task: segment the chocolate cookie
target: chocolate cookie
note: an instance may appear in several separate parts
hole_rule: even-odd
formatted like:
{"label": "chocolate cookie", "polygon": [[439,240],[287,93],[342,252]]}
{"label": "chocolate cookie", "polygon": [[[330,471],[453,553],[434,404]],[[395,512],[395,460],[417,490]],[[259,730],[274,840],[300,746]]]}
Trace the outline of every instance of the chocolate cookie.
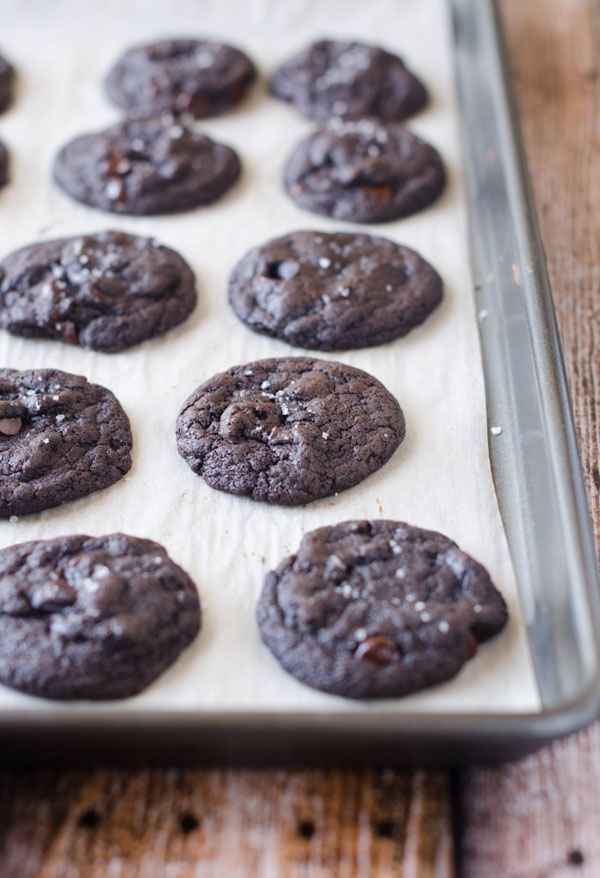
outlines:
{"label": "chocolate cookie", "polygon": [[372,117],[385,121],[399,121],[415,113],[423,107],[427,100],[427,92],[421,81],[409,71],[399,57],[378,47],[354,41],[320,40],[312,44],[278,68],[269,80],[270,91],[276,96],[291,103],[304,115],[323,123],[333,116],[349,119]]}
{"label": "chocolate cookie", "polygon": [[322,350],[358,348],[381,344],[404,335],[423,321],[442,299],[442,281],[436,271],[414,251],[388,240],[363,234],[352,234],[299,231],[271,241],[250,251],[235,267],[229,281],[229,300],[235,312],[251,329],[301,347]]}
{"label": "chocolate cookie", "polygon": [[12,101],[13,97],[13,93],[15,74],[14,68],[4,57],[0,56],[0,114],[6,109]]}
{"label": "chocolate cookie", "polygon": [[104,387],[88,383],[84,377],[49,369],[19,371],[11,369],[0,369],[0,518],[37,512],[86,495],[110,485],[119,480],[131,467],[132,438],[128,418],[112,393]]}
{"label": "chocolate cookie", "polygon": [[0,683],[29,694],[54,699],[119,699],[138,693],[169,667],[193,640],[200,629],[200,608],[196,588],[186,573],[169,558],[164,548],[155,542],[116,533],[98,538],[80,535],[18,544],[0,551]]}
{"label": "chocolate cookie", "polygon": [[0,187],[4,186],[8,181],[8,153],[6,148],[0,140]]}
{"label": "chocolate cookie", "polygon": [[170,39],[132,48],[121,57],[105,78],[105,89],[110,99],[123,108],[147,114],[165,110],[190,113],[197,118],[212,116],[225,112],[241,101],[256,76],[255,66],[244,53],[233,47],[215,42],[192,39]]}
{"label": "chocolate cookie", "polygon": [[174,251],[150,239],[113,231],[106,231],[95,234],[38,243],[15,251],[0,262],[0,326],[15,335],[55,339],[104,352],[116,352],[163,333],[186,319],[196,305],[195,277],[186,262]]}
{"label": "chocolate cookie", "polygon": [[378,469],[389,459],[404,437],[405,429],[403,414],[395,398],[373,377],[362,371],[343,364],[306,358],[281,358],[263,360],[234,367],[213,377],[199,386],[184,404],[177,421],[177,444],[180,455],[213,488],[267,502],[288,505],[298,505],[339,492],[356,484]]}
{"label": "chocolate cookie", "polygon": [[59,151],[54,164],[54,179],[70,196],[86,204],[112,212],[139,215],[151,215],[182,211],[217,200],[238,179],[241,168],[238,156],[232,149],[192,130],[181,121],[175,121],[171,114],[139,118],[130,118],[103,131],[79,136],[68,143]]}
{"label": "chocolate cookie", "polygon": [[287,557],[275,571],[268,573],[258,607],[258,622],[263,640],[285,669],[302,682],[323,691],[354,698],[398,697],[450,679],[475,653],[479,644],[496,634],[506,624],[507,612],[503,598],[492,584],[487,571],[445,536],[400,522],[384,521],[352,521],[314,530],[303,537],[297,554]]}
{"label": "chocolate cookie", "polygon": [[399,124],[383,126],[373,121],[344,122],[333,118],[326,128],[318,130],[300,142],[293,152],[285,168],[284,181],[288,193],[303,208],[341,220],[370,223],[388,221],[411,214],[426,207],[438,197],[445,185],[445,169],[436,150]]}

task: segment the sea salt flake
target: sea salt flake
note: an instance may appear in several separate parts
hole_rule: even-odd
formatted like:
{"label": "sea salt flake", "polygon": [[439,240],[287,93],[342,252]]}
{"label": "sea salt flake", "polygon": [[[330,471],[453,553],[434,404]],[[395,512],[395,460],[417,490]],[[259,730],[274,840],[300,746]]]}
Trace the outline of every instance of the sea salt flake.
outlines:
{"label": "sea salt flake", "polygon": [[330,267],[331,265],[331,261],[329,258],[325,257],[320,257],[318,260],[318,264],[320,268],[326,269]]}
{"label": "sea salt flake", "polygon": [[417,601],[414,606],[415,606],[415,610],[418,612],[425,610],[426,604],[422,601]]}
{"label": "sea salt flake", "polygon": [[439,631],[443,633],[447,633],[450,629],[449,623],[447,621],[443,620],[438,624],[438,627]]}
{"label": "sea salt flake", "polygon": [[481,613],[482,611],[482,606],[479,604],[475,604],[477,605],[474,605],[473,609],[475,613]]}
{"label": "sea salt flake", "polygon": [[262,389],[265,389],[269,387],[270,386],[270,382],[269,380],[265,380],[260,385]]}
{"label": "sea salt flake", "polygon": [[120,196],[121,192],[121,182],[117,180],[109,180],[105,188],[105,193],[108,198],[112,200],[116,199]]}
{"label": "sea salt flake", "polygon": [[503,429],[499,426],[492,426],[490,429],[490,433],[495,436],[497,436],[501,434]]}
{"label": "sea salt flake", "polygon": [[395,577],[399,579],[404,579],[406,576],[406,571],[402,568],[398,568],[395,573]]}
{"label": "sea salt flake", "polygon": [[431,620],[431,615],[427,612],[425,611],[420,614],[420,618],[422,622],[427,622]]}
{"label": "sea salt flake", "polygon": [[367,637],[367,633],[366,629],[362,628],[358,628],[354,633],[354,639],[358,642],[364,641]]}

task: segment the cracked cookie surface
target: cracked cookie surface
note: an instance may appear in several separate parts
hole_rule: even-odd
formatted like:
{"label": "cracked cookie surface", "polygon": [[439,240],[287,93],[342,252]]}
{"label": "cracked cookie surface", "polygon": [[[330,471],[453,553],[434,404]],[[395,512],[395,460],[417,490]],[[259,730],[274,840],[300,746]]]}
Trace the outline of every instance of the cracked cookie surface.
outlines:
{"label": "cracked cookie surface", "polygon": [[200,628],[200,607],[196,588],[188,575],[169,558],[164,548],[155,542],[120,534],[95,537],[79,535],[19,544],[0,551],[0,683],[30,694],[55,699],[110,699],[127,697],[142,690],[164,671],[194,639]]}
{"label": "cracked cookie surface", "polygon": [[475,653],[479,644],[501,631],[507,620],[506,604],[483,566],[458,548],[452,540],[440,534],[395,521],[349,521],[310,532],[303,537],[297,554],[285,558],[276,570],[268,573],[258,606],[257,616],[262,639],[285,669],[303,683],[326,692],[354,698],[398,697],[449,680]]}
{"label": "cracked cookie surface", "polygon": [[327,126],[314,132],[300,142],[292,152],[284,171],[284,184],[288,193],[300,207],[340,220],[370,223],[390,221],[420,211],[432,203],[442,193],[446,177],[442,160],[434,147],[414,135],[402,125],[383,125],[375,121],[364,119],[354,122],[332,119]]}
{"label": "cracked cookie surface", "polygon": [[118,60],[105,79],[105,89],[111,100],[121,107],[146,114],[167,110],[182,113],[189,113],[196,118],[218,115],[232,108],[242,100],[256,76],[255,67],[248,57],[238,49],[218,42],[193,39],[169,39],[131,48]]}
{"label": "cracked cookie surface", "polygon": [[33,244],[13,252],[0,261],[0,326],[15,335],[58,340],[103,352],[118,352],[149,338],[161,335],[187,318],[196,304],[195,280],[191,269],[179,254],[151,239],[114,231],[105,231],[100,233]]}
{"label": "cracked cookie surface", "polygon": [[339,350],[378,345],[400,337],[425,320],[442,299],[442,280],[433,268],[414,251],[388,240],[368,235],[299,231],[270,241],[246,254],[235,267],[229,280],[229,300],[237,316],[254,331],[278,338],[293,345],[318,350]]}
{"label": "cracked cookie surface", "polygon": [[297,505],[334,494],[356,484],[378,469],[389,459],[405,436],[404,416],[396,400],[380,382],[365,372],[343,364],[306,358],[273,358],[236,366],[205,381],[186,401],[177,419],[177,443],[179,452],[193,470],[213,488],[275,504]]}
{"label": "cracked cookie surface", "polygon": [[73,198],[88,205],[112,212],[136,215],[151,215],[183,211],[213,202],[227,191],[238,179],[241,169],[239,158],[233,149],[193,130],[181,120],[168,113],[138,118],[131,117],[103,131],[80,135],[69,142],[59,151],[54,163],[54,179],[63,190]]}
{"label": "cracked cookie surface", "polygon": [[13,94],[15,77],[15,71],[12,65],[2,56],[0,56],[0,113],[7,109],[13,98]]}
{"label": "cracked cookie surface", "polygon": [[6,185],[8,181],[8,163],[9,161],[8,152],[1,140],[0,142],[0,187]]}
{"label": "cracked cookie surface", "polygon": [[102,386],[89,383],[84,377],[52,369],[18,371],[11,369],[0,369],[0,517],[33,513],[82,497],[113,484],[131,469],[132,436],[128,418],[113,394]]}
{"label": "cracked cookie surface", "polygon": [[301,113],[320,122],[326,122],[333,116],[348,119],[372,117],[385,121],[399,121],[415,113],[423,107],[427,100],[427,92],[421,81],[409,71],[399,57],[379,47],[354,41],[320,40],[313,43],[279,67],[270,78],[269,87],[274,95],[290,103]]}

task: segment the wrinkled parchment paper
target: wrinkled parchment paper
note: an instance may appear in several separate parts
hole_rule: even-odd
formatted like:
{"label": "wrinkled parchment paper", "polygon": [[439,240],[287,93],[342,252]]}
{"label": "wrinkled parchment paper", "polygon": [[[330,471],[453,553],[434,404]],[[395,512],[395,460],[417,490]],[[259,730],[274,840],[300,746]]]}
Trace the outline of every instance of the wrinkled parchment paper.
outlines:
{"label": "wrinkled parchment paper", "polygon": [[[203,606],[203,629],[196,642],[162,678],[138,697],[110,705],[55,704],[0,688],[0,708],[75,711],[187,710],[202,716],[203,710],[476,711],[526,711],[540,708],[515,583],[490,474],[482,377],[467,252],[457,110],[453,88],[448,11],[442,0],[208,0],[61,2],[4,0],[0,47],[19,69],[19,95],[12,109],[0,118],[0,134],[12,152],[12,184],[0,193],[0,246],[2,254],[33,241],[111,228],[154,236],[181,252],[197,273],[200,303],[192,318],[169,335],[118,355],[101,355],[56,343],[0,337],[0,363],[13,367],[54,367],[83,375],[112,389],[131,418],[135,444],[133,469],[122,482],[91,497],[15,522],[0,522],[0,545],[76,532],[100,534],[119,530],[160,541],[198,584]],[[298,509],[270,507],[214,491],[190,471],[175,449],[174,424],[181,403],[202,380],[229,366],[263,357],[297,355],[303,351],[252,333],[237,320],[225,301],[229,269],[250,247],[297,228],[357,230],[302,211],[283,192],[280,176],[288,153],[313,125],[265,93],[265,74],[308,41],[319,36],[357,37],[397,50],[431,90],[431,102],[408,126],[439,148],[449,171],[449,186],[440,201],[418,215],[370,229],[417,249],[444,276],[445,300],[432,317],[405,339],[376,348],[328,356],[371,372],[398,398],[407,419],[407,438],[386,467],[352,490]],[[262,645],[253,614],[264,574],[297,546],[303,533],[317,526],[358,517],[391,517],[442,531],[487,566],[510,606],[510,624],[450,683],[401,700],[359,704],[310,690],[286,674]],[[130,45],[162,36],[202,35],[239,44],[255,59],[263,77],[237,112],[205,122],[205,131],[238,149],[245,167],[241,182],[215,206],[165,218],[128,218],[104,214],[71,201],[52,184],[50,170],[55,151],[72,135],[104,127],[121,116],[102,95],[101,78],[120,52]]]}

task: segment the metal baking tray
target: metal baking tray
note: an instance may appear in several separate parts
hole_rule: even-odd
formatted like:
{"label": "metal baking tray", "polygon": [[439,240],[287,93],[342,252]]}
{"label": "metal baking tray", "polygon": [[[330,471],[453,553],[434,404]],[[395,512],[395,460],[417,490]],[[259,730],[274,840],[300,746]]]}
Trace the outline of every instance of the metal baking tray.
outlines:
{"label": "metal baking tray", "polygon": [[500,27],[494,0],[451,0],[455,70],[461,113],[469,215],[471,258],[486,389],[490,457],[500,507],[518,583],[542,707],[536,713],[402,713],[333,711],[266,713],[212,711],[202,714],[145,712],[119,713],[7,711],[0,719],[0,738],[4,760],[32,763],[109,761],[129,764],[155,762],[209,764],[217,762],[244,764],[453,764],[512,759],[527,754],[553,738],[575,731],[600,713],[600,609],[595,552],[553,304],[520,135],[508,85]]}

